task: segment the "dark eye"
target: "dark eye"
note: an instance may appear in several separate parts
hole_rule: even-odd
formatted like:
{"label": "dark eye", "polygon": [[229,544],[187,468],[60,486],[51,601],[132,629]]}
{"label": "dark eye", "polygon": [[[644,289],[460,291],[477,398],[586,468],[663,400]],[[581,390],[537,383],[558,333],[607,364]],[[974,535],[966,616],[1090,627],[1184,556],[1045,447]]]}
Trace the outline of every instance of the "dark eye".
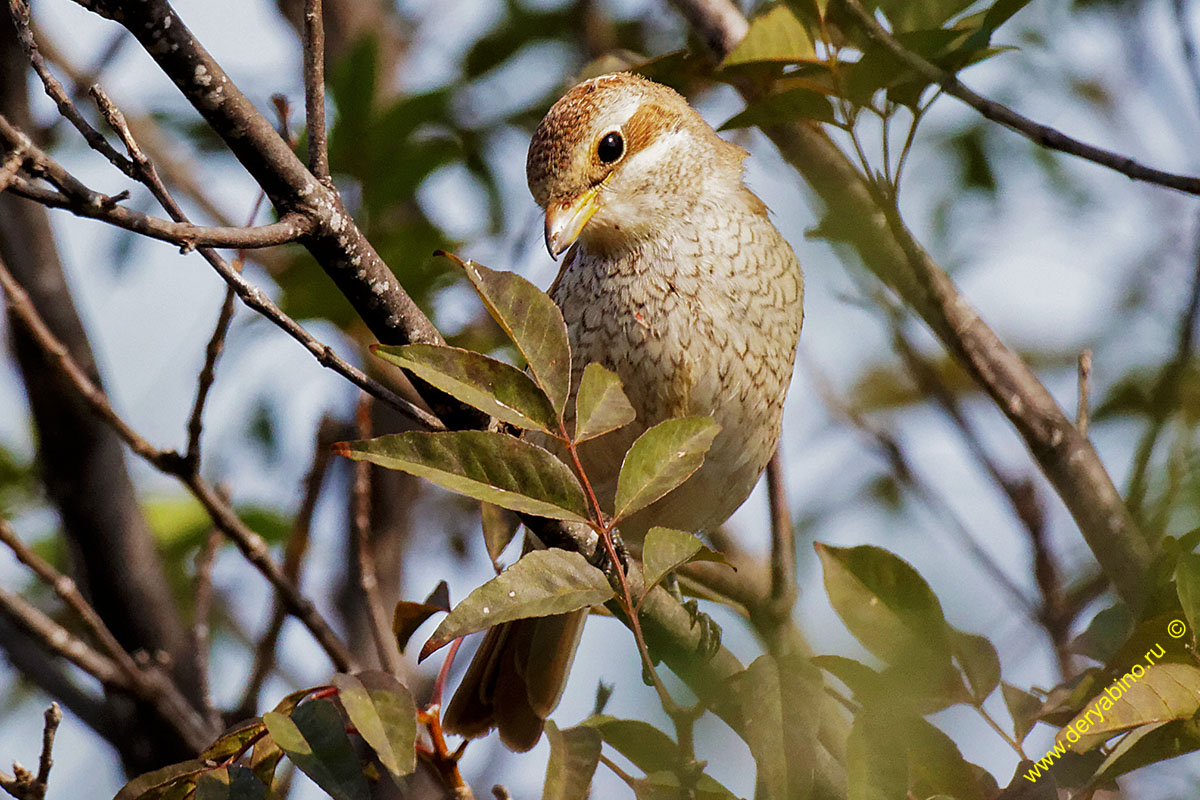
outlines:
{"label": "dark eye", "polygon": [[623,139],[620,133],[614,131],[607,134],[602,138],[597,146],[597,156],[603,163],[610,164],[621,158],[624,150],[624,146]]}

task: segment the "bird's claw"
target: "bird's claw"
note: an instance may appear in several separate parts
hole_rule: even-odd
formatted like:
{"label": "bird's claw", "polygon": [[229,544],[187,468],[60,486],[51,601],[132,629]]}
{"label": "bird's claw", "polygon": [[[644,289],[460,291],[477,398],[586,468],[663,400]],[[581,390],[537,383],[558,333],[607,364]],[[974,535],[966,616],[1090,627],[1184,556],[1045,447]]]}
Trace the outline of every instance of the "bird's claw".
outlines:
{"label": "bird's claw", "polygon": [[700,626],[700,637],[698,647],[699,654],[704,661],[714,657],[721,647],[722,632],[720,626],[707,614],[700,610],[697,599],[692,599],[683,602],[683,606],[691,618],[693,627]]}
{"label": "bird's claw", "polygon": [[[611,580],[616,580],[617,571],[609,554],[609,550],[601,539],[596,545],[589,560],[590,564],[603,572]],[[629,566],[629,552],[618,531],[614,530],[610,534],[612,538],[613,549],[620,564],[621,571],[627,574]]]}

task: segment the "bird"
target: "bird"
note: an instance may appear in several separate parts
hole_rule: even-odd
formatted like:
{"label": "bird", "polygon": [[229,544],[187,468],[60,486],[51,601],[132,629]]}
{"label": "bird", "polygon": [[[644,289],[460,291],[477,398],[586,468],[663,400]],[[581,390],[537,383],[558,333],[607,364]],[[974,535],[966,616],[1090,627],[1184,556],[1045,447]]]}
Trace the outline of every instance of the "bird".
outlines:
{"label": "bird", "polygon": [[[675,90],[630,72],[616,72],[587,80],[568,90],[547,112],[532,137],[525,166],[529,190],[544,213],[544,239],[552,258],[566,254],[548,293],[562,311],[572,352],[572,391],[577,390],[585,366],[594,361],[616,373],[637,416],[632,425],[579,445],[580,462],[601,502],[611,508],[623,456],[637,436],[664,419],[696,415],[712,417],[721,427],[699,470],[672,492],[619,524],[620,534],[634,548],[652,524],[697,533],[718,527],[746,500],[776,449],[803,319],[803,274],[791,246],[772,223],[766,205],[744,184],[745,149],[724,139]],[[445,712],[443,729],[474,739],[497,727],[501,740],[513,751],[532,749],[561,696],[587,612],[513,621],[489,629]]]}

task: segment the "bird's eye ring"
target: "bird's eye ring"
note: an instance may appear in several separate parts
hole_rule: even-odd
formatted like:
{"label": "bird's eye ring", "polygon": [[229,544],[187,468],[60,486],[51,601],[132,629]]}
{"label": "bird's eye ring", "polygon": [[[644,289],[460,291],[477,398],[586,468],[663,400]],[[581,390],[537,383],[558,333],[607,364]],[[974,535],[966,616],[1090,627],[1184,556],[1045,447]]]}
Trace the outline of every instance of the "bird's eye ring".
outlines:
{"label": "bird's eye ring", "polygon": [[624,144],[622,136],[619,132],[614,131],[608,133],[601,138],[597,146],[596,154],[602,163],[611,164],[620,159],[624,151]]}

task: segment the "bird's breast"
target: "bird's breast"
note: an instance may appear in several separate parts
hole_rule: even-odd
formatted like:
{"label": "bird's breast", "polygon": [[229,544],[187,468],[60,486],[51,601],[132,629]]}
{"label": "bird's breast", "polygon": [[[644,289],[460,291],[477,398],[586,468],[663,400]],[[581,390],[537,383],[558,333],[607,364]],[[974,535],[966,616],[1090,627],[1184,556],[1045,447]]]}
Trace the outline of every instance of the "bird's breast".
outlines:
{"label": "bird's breast", "polygon": [[[594,443],[586,466],[594,483],[613,485],[625,450],[639,432],[666,419],[690,415],[712,416],[723,428],[699,473],[677,492],[676,519],[661,520],[668,508],[652,508],[657,523],[693,530],[720,523],[745,499],[776,446],[783,400],[790,378],[802,317],[802,278],[792,250],[763,215],[747,214],[701,219],[618,255],[589,253],[584,245],[573,252],[552,292],[566,319],[572,347],[575,386],[588,362],[599,362],[617,373],[639,417],[629,429]],[[687,496],[689,487],[709,494],[700,502]]]}

